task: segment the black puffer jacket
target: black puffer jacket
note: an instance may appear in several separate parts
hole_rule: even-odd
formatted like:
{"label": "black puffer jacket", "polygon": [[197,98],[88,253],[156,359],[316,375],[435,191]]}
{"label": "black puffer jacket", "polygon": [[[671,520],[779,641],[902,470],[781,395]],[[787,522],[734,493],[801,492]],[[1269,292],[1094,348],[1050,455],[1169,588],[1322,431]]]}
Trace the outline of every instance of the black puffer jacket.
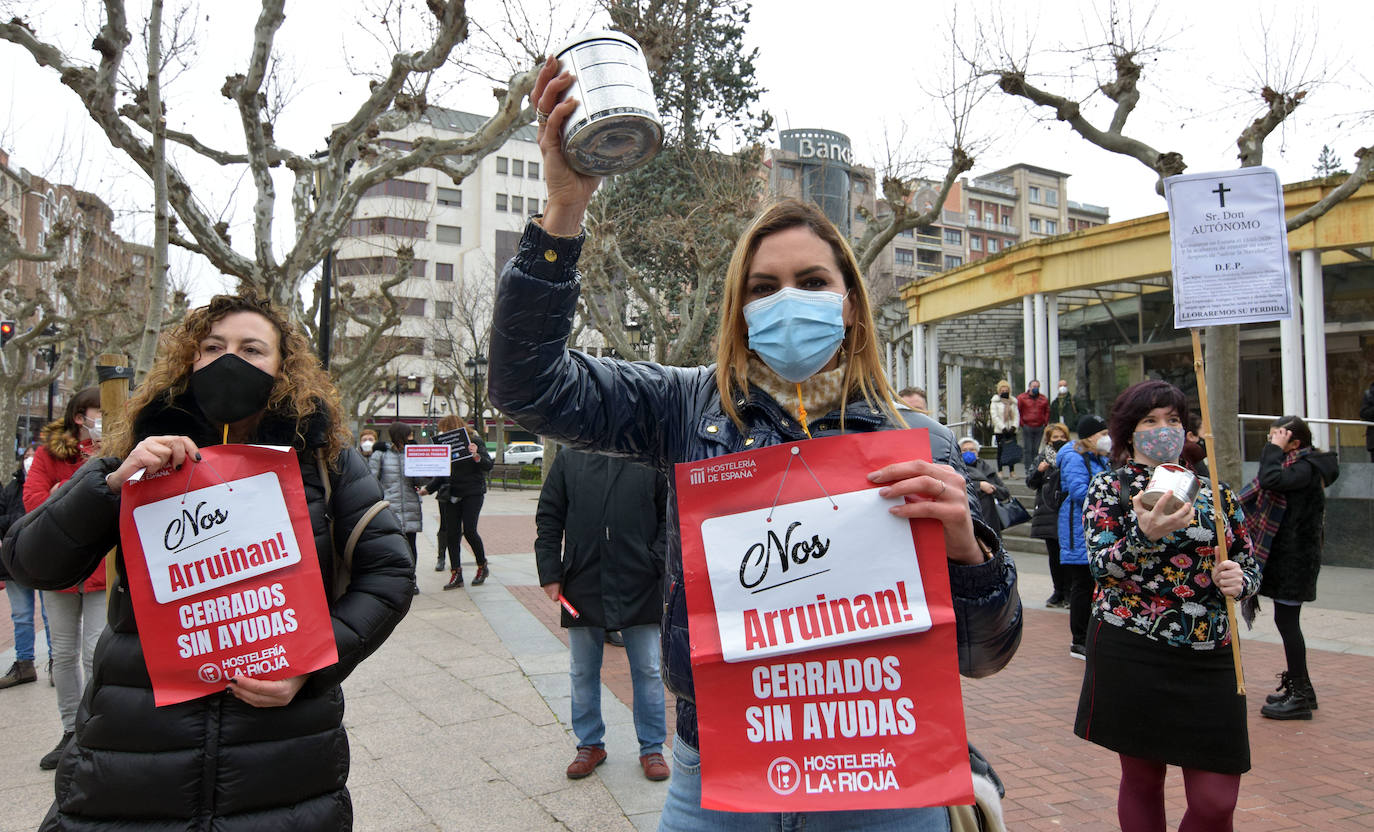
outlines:
{"label": "black puffer jacket", "polygon": [[[1047,493],[1046,488],[1052,476],[1056,474],[1057,448],[1045,445],[1036,460],[1026,465],[1025,483],[1027,487],[1036,490],[1035,508],[1032,514],[1030,536],[1037,539],[1058,540],[1058,504],[1051,505],[1051,496]],[[1041,462],[1048,463],[1048,467],[1043,471],[1038,468]],[[1057,490],[1062,497],[1062,488]]]}
{"label": "black puffer jacket", "polygon": [[[711,367],[685,368],[591,357],[566,349],[579,292],[576,264],[583,240],[551,237],[532,221],[526,228],[517,254],[500,276],[492,330],[490,392],[493,403],[537,435],[555,438],[577,448],[626,455],[661,471],[672,488],[672,465],[807,438],[798,424],[758,387],[737,395],[735,403],[745,428],[741,431],[723,411]],[[994,532],[976,520],[975,531],[997,554],[985,564],[948,566],[956,616],[960,671],[973,677],[992,674],[1009,662],[1021,639],[1021,610],[1015,568]],[[663,621],[662,650],[666,684],[677,696],[677,737],[699,747],[676,498],[668,499],[667,546],[668,587]],[[922,414],[909,414],[909,426],[929,429],[933,459],[963,470],[951,431]],[[894,428],[880,408],[857,400],[843,410],[846,431],[865,432]],[[813,436],[839,433],[840,410],[811,421]]]}
{"label": "black puffer jacket", "polygon": [[433,477],[426,485],[426,490],[435,495],[440,503],[446,502],[451,498],[459,498],[478,495],[486,492],[488,473],[494,468],[494,463],[483,441],[474,442],[478,450],[477,456],[451,462],[449,477]]}
{"label": "black puffer jacket", "polygon": [[1267,561],[1264,565],[1259,593],[1280,600],[1309,602],[1316,599],[1317,579],[1320,568],[1324,533],[1325,487],[1337,480],[1339,465],[1333,452],[1312,452],[1301,457],[1288,467],[1283,466],[1284,450],[1267,442],[1260,453],[1258,481],[1261,488],[1280,493],[1286,498],[1287,504],[1278,528],[1271,543]]}
{"label": "black puffer jacket", "polygon": [[563,594],[581,614],[576,620],[564,608],[561,613],[563,627],[592,626],[612,630],[659,622],[662,615],[662,589],[665,564],[666,480],[658,472],[627,460],[568,449],[559,453],[548,471],[538,504],[535,552],[541,586],[561,582]]}
{"label": "black puffer jacket", "polygon": [[[25,512],[22,497],[25,475],[22,464],[14,473],[10,481],[0,493],[0,538],[4,537],[11,526],[24,516]],[[12,580],[4,565],[4,559],[0,556],[0,581]]]}
{"label": "black puffer jacket", "polygon": [[[108,626],[95,651],[93,672],[78,713],[75,735],[55,772],[56,797],[42,830],[101,830],[253,832],[299,830],[335,831],[352,828],[352,808],[346,785],[349,758],[340,682],[384,641],[409,608],[413,573],[407,545],[391,513],[383,511],[372,520],[356,545],[348,590],[330,604],[339,663],[315,672],[287,707],[257,709],[223,693],[156,709],[125,581],[122,551],[116,558],[121,578],[108,606]],[[119,466],[116,458],[94,458],[52,497],[14,526],[4,552],[7,567],[24,583],[44,590],[67,586],[91,569],[118,541],[119,497],[107,488],[104,477]],[[326,443],[327,425],[321,416],[300,425],[267,415],[260,426],[256,442],[297,447],[315,543],[326,588],[332,584],[333,562],[329,517],[332,513],[341,545],[362,515],[382,494],[358,452],[348,448],[332,463],[333,499],[328,506],[314,451]],[[190,401],[151,407],[141,413],[134,435],[187,434],[200,446],[216,444],[215,432]]]}

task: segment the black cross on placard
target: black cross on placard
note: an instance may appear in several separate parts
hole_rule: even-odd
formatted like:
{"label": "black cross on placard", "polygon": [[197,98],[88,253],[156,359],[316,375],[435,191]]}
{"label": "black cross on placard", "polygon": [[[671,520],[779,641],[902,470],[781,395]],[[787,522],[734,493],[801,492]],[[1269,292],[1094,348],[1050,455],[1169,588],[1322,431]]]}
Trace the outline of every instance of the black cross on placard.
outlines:
{"label": "black cross on placard", "polygon": [[1220,207],[1225,208],[1225,193],[1233,190],[1228,188],[1222,183],[1218,183],[1218,187],[1211,192],[1219,195]]}

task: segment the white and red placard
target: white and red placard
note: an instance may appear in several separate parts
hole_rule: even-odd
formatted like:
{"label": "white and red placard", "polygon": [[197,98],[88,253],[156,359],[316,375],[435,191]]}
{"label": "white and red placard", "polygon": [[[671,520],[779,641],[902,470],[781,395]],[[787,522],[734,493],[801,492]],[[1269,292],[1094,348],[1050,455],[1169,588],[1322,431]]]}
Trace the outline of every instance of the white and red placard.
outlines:
{"label": "white and red placard", "polygon": [[901,500],[881,498],[866,475],[893,462],[930,458],[928,432],[921,429],[822,438],[677,465],[676,478],[702,765],[702,807],[733,811],[815,811],[935,806],[973,803],[957,658],[955,629],[942,530],[937,521],[907,521],[888,511]]}
{"label": "white and red placard", "polygon": [[227,680],[237,675],[280,681],[336,663],[337,652],[296,454],[293,450],[241,445],[201,448],[202,462],[187,461],[182,470],[164,469],[124,483],[121,500],[120,533],[124,563],[140,639],[158,707],[222,691]]}
{"label": "white and red placard", "polygon": [[403,475],[409,477],[424,477],[447,476],[451,473],[450,465],[452,454],[451,446],[444,444],[439,445],[405,445],[404,453]]}

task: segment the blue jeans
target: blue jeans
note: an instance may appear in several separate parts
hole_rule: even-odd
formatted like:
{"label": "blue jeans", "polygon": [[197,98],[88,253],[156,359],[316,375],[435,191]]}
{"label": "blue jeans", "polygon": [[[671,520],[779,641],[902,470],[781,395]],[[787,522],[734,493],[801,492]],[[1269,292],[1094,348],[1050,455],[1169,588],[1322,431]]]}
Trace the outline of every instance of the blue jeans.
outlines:
{"label": "blue jeans", "polygon": [[[641,755],[661,752],[666,736],[665,695],[660,675],[660,646],[658,625],[649,624],[620,629],[630,665],[633,690],[633,716]],[[605,730],[600,707],[601,673],[606,630],[596,627],[570,627],[569,631],[572,698],[571,713],[573,730],[579,747],[588,746],[603,747]]]}
{"label": "blue jeans", "polygon": [[[34,616],[36,591],[21,585],[11,579],[6,581],[6,592],[10,606],[14,633],[15,657],[16,661],[33,661],[35,657],[34,651],[35,635]],[[47,623],[46,607],[42,604],[41,593],[37,593],[44,624],[44,630],[48,645],[48,656],[52,658],[51,633]]]}
{"label": "blue jeans", "polygon": [[798,812],[794,813],[765,812],[753,813],[720,811],[701,808],[700,753],[678,737],[673,746],[673,772],[668,793],[660,819],[659,832],[849,832],[950,832],[948,812],[943,808],[935,808]]}

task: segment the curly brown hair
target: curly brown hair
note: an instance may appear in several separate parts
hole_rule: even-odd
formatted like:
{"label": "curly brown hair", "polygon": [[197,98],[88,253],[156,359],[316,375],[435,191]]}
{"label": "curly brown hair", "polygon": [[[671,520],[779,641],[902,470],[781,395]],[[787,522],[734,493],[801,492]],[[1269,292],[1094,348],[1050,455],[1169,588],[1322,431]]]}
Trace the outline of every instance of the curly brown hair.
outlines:
{"label": "curly brown hair", "polygon": [[187,390],[201,342],[208,336],[214,324],[231,314],[248,311],[262,316],[277,330],[280,342],[281,364],[265,409],[296,420],[298,434],[304,421],[316,413],[323,412],[329,423],[328,441],[325,450],[328,459],[333,459],[351,444],[351,436],[344,423],[340,396],[328,374],[323,368],[301,329],[290,321],[284,312],[269,301],[250,294],[238,295],[217,295],[205,306],[191,310],[180,324],[162,334],[153,367],[126,405],[123,418],[111,430],[104,443],[104,454],[124,458],[135,445],[133,427],[144,408],[165,397],[176,398]]}

